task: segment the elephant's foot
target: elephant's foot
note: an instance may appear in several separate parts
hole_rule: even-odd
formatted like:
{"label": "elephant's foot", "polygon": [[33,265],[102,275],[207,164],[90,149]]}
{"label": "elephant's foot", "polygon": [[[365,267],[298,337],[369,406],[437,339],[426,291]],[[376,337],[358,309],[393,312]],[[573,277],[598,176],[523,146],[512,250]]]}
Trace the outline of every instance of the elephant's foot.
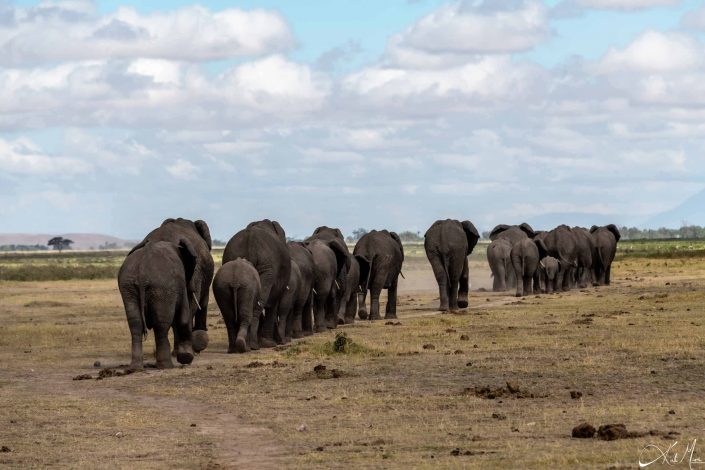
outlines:
{"label": "elephant's foot", "polygon": [[298,339],[304,337],[304,335],[303,331],[293,331],[291,337],[294,339]]}
{"label": "elephant's foot", "polygon": [[344,318],[340,317],[337,318],[337,323],[338,325],[342,325],[346,324],[346,322]]}
{"label": "elephant's foot", "polygon": [[395,314],[387,313],[384,318],[385,320],[396,319],[397,319],[397,315]]}
{"label": "elephant's foot", "polygon": [[353,324],[355,320],[354,316],[352,317],[344,317],[344,324]]}
{"label": "elephant's foot", "polygon": [[256,340],[258,339],[250,338],[248,341],[248,345],[250,350],[258,350],[260,349],[259,342]]}
{"label": "elephant's foot", "polygon": [[368,314],[366,310],[365,309],[361,309],[358,311],[358,315],[361,320],[367,320],[368,318]]}
{"label": "elephant's foot", "polygon": [[273,348],[277,346],[277,341],[276,343],[273,339],[261,337],[259,339],[259,346],[262,348]]}
{"label": "elephant's foot", "polygon": [[316,333],[320,333],[325,332],[328,330],[327,326],[323,325],[316,325],[315,330]]}
{"label": "elephant's foot", "polygon": [[174,367],[173,363],[170,358],[167,360],[157,360],[156,365],[157,369],[170,369]]}
{"label": "elephant's foot", "polygon": [[336,329],[338,324],[337,320],[328,320],[326,323],[326,327],[329,329]]}
{"label": "elephant's foot", "polygon": [[443,312],[447,312],[449,309],[447,305],[440,305],[438,309],[438,311]]}
{"label": "elephant's foot", "polygon": [[383,318],[378,314],[373,314],[375,315],[370,315],[369,320],[371,321],[375,321],[380,320]]}
{"label": "elephant's foot", "polygon": [[243,338],[237,338],[234,343],[234,344],[229,346],[228,351],[229,354],[236,353],[244,353],[248,351],[249,349],[246,340]]}
{"label": "elephant's foot", "polygon": [[468,300],[458,300],[458,307],[464,309],[468,307]]}
{"label": "elephant's foot", "polygon": [[133,360],[130,364],[129,369],[132,370],[142,370],[144,369],[144,365],[142,360],[137,360],[139,361]]}
{"label": "elephant's foot", "polygon": [[192,345],[194,353],[199,353],[207,348],[209,340],[207,330],[194,330],[192,333]]}
{"label": "elephant's foot", "polygon": [[522,297],[523,295],[522,293],[518,292],[515,294],[515,297]]}
{"label": "elephant's foot", "polygon": [[289,336],[285,336],[283,340],[283,344],[288,344],[292,342],[292,337]]}
{"label": "elephant's foot", "polygon": [[311,336],[314,334],[314,331],[310,330],[305,330],[302,332],[304,337]]}
{"label": "elephant's foot", "polygon": [[176,357],[178,362],[181,364],[191,364],[194,358],[194,352],[191,344],[183,342],[178,345],[177,349],[177,353]]}

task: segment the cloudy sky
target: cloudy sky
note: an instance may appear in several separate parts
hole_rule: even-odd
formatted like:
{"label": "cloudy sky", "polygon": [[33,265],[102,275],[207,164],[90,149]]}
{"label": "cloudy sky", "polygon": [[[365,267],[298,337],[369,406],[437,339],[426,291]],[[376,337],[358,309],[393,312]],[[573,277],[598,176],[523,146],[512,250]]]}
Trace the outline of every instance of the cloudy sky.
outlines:
{"label": "cloudy sky", "polygon": [[305,235],[323,223],[349,231],[357,227],[423,230],[439,217],[470,219],[482,230],[503,223],[580,214],[586,220],[641,224],[705,189],[705,7],[701,0],[335,0],[152,1],[143,2],[68,0],[0,1],[0,232],[98,232],[138,239],[166,217],[205,218],[215,237],[226,239],[252,219],[277,218],[291,235]]}

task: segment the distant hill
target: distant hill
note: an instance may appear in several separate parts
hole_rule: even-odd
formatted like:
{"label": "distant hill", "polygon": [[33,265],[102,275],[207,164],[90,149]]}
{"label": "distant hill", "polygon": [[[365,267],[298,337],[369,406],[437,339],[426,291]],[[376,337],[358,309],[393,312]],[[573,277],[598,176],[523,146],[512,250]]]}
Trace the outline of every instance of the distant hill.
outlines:
{"label": "distant hill", "polygon": [[658,228],[662,227],[677,228],[685,224],[690,225],[694,225],[705,226],[705,190],[703,190],[676,207],[670,210],[657,215],[649,219],[641,225],[651,228]]}
{"label": "distant hill", "polygon": [[45,245],[53,237],[59,236],[75,241],[70,248],[80,250],[100,249],[101,245],[119,248],[124,248],[131,247],[139,241],[127,240],[108,235],[100,234],[77,233],[57,234],[38,234],[16,233],[4,234],[0,233],[0,246],[5,245]]}

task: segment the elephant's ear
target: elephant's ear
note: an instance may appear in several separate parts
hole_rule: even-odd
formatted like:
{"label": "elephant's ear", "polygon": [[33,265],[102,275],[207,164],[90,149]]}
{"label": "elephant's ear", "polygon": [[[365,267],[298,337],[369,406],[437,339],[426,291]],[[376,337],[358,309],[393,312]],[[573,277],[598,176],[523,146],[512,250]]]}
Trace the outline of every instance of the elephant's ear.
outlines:
{"label": "elephant's ear", "polygon": [[359,286],[361,290],[366,291],[368,286],[372,263],[368,258],[362,255],[354,255],[354,257],[357,261],[359,265],[360,270],[359,281]]}
{"label": "elephant's ear", "polygon": [[399,246],[401,252],[402,262],[404,259],[404,248],[401,240],[399,236],[396,232],[392,231],[390,233],[389,231],[390,236],[396,241]]}
{"label": "elephant's ear", "polygon": [[542,239],[535,239],[534,242],[538,249],[539,253],[539,259],[542,260],[547,256],[548,256],[548,251],[544,242]]}
{"label": "elephant's ear", "polygon": [[609,230],[609,231],[613,233],[617,242],[620,240],[621,236],[621,235],[617,227],[613,224],[610,224],[605,227]]}
{"label": "elephant's ear", "polygon": [[187,286],[190,286],[191,282],[197,263],[197,255],[196,251],[189,240],[185,238],[179,240],[178,248],[180,257],[184,266]]}
{"label": "elephant's ear", "polygon": [[533,239],[535,237],[536,233],[531,226],[527,223],[523,223],[518,226],[522,231],[523,231],[531,238]]}
{"label": "elephant's ear", "polygon": [[344,237],[340,229],[338,228],[336,228],[335,231],[336,235],[342,240],[344,240]]}
{"label": "elephant's ear", "polygon": [[150,241],[145,239],[141,242],[133,247],[129,252],[127,256],[128,256],[134,252],[144,247]]}
{"label": "elephant's ear", "polygon": [[479,240],[480,236],[475,226],[470,221],[466,220],[461,223],[467,239],[468,247],[466,254],[467,255],[471,254],[477,244]]}
{"label": "elephant's ear", "polygon": [[285,231],[281,225],[276,221],[272,221],[271,223],[277,236],[285,243],[286,243],[286,236]]}
{"label": "elephant's ear", "polygon": [[599,226],[594,225],[590,228],[589,232],[592,233],[596,232],[599,228]]}
{"label": "elephant's ear", "polygon": [[335,254],[337,268],[336,271],[336,277],[339,275],[343,268],[347,266],[348,253],[347,246],[342,242],[336,238],[326,243]]}
{"label": "elephant's ear", "polygon": [[511,228],[509,225],[504,224],[500,224],[495,227],[490,233],[489,237],[491,241],[493,241],[503,232]]}
{"label": "elephant's ear", "polygon": [[206,222],[202,220],[196,220],[194,223],[199,234],[206,242],[209,250],[213,249],[212,248],[212,241],[209,228]]}

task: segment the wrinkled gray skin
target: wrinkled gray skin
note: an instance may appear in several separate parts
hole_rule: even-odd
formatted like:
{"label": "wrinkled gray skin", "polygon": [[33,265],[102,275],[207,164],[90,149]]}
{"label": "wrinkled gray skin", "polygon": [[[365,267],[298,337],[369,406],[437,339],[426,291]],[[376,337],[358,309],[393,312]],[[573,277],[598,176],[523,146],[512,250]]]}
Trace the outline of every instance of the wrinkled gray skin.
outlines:
{"label": "wrinkled gray skin", "polygon": [[258,339],[252,338],[248,341],[251,349],[276,346],[275,332],[278,316],[278,309],[279,303],[286,290],[287,284],[290,278],[291,261],[286,242],[285,232],[277,221],[264,220],[250,223],[247,227],[234,235],[226,245],[223,255],[223,264],[240,257],[246,259],[252,263],[260,277],[262,306],[258,305],[253,318],[254,328],[259,330]]}
{"label": "wrinkled gray skin", "polygon": [[346,257],[347,257],[345,265],[340,271],[336,280],[338,282],[334,285],[336,309],[338,312],[338,323],[353,323],[356,311],[357,303],[357,288],[359,284],[359,267],[356,260],[349,251],[342,233],[338,228],[333,228],[325,226],[319,226],[306,241],[310,241],[317,239],[328,242],[336,239],[340,241],[345,248]]}
{"label": "wrinkled gray skin", "polygon": [[512,245],[509,240],[500,238],[495,240],[490,243],[487,249],[487,257],[493,277],[493,291],[498,292],[502,292],[507,290],[509,286],[516,285],[516,279],[512,265],[510,256]]}
{"label": "wrinkled gray skin", "polygon": [[[197,256],[196,264],[193,275],[187,287],[190,307],[194,320],[193,330],[207,330],[207,312],[209,301],[210,288],[214,273],[214,262],[210,252],[212,247],[211,237],[209,228],[205,221],[199,220],[193,221],[181,218],[168,218],[161,225],[146,236],[143,241],[134,247],[130,253],[135,252],[148,242],[165,241],[178,245],[180,240],[185,239],[189,241]],[[199,352],[207,347],[207,336],[204,335],[205,340],[204,344],[194,344],[195,351]]]}
{"label": "wrinkled gray skin", "polygon": [[535,240],[527,238],[514,244],[512,247],[510,256],[517,281],[516,297],[521,297],[525,295],[530,295],[540,290],[539,269],[539,262],[546,257],[546,250],[543,240]]}
{"label": "wrinkled gray skin", "polygon": [[163,241],[152,242],[148,241],[130,253],[123,262],[118,275],[118,282],[132,338],[131,369],[143,369],[143,352],[142,341],[148,329],[153,329],[156,343],[156,362],[158,368],[173,368],[168,337],[169,328],[174,328],[175,351],[178,362],[182,364],[190,364],[194,357],[192,342],[192,315],[188,285],[192,279],[197,262],[197,253],[188,239],[182,238],[177,244]]}
{"label": "wrinkled gray skin", "polygon": [[396,312],[398,277],[401,272],[404,256],[401,240],[395,232],[373,230],[359,239],[354,249],[353,254],[358,261],[360,268],[358,303],[358,317],[363,320],[368,318],[366,307],[366,297],[368,289],[370,293],[370,305],[369,320],[375,320],[381,319],[379,312],[379,297],[382,289],[387,289],[388,297],[385,313],[385,318],[389,319],[396,318]]}
{"label": "wrinkled gray skin", "polygon": [[347,247],[337,239],[326,241],[318,239],[314,239],[303,243],[313,256],[314,278],[313,285],[313,302],[314,328],[316,332],[322,332],[337,327],[336,290],[339,275],[346,263],[347,255]]}
{"label": "wrinkled gray skin", "polygon": [[594,283],[593,276],[593,258],[595,249],[593,237],[586,228],[578,227],[573,227],[572,230],[575,236],[576,241],[577,259],[577,268],[575,273],[575,277],[578,287],[582,289]]}
{"label": "wrinkled gray skin", "polygon": [[472,252],[479,239],[479,234],[471,222],[448,219],[436,221],[427,231],[424,236],[424,245],[427,257],[431,265],[439,287],[440,302],[439,311],[454,311],[468,306],[469,279],[468,257]]}
{"label": "wrinkled gray skin", "polygon": [[223,264],[216,274],[213,283],[213,292],[227,328],[228,340],[228,353],[244,353],[250,349],[248,342],[257,338],[257,331],[252,321],[255,310],[260,299],[260,292],[261,288],[259,274],[250,262],[241,257]]}
{"label": "wrinkled gray skin", "polygon": [[303,281],[301,272],[293,257],[291,260],[291,268],[290,277],[286,291],[281,299],[279,307],[278,330],[278,336],[284,344],[291,342],[294,316],[294,311],[297,307],[297,303],[303,306],[308,299],[310,291],[304,291]]}
{"label": "wrinkled gray skin", "polygon": [[556,282],[560,290],[567,291],[572,287],[573,272],[577,267],[577,244],[575,235],[568,225],[561,225],[542,236],[548,255],[558,259],[560,268]]}
{"label": "wrinkled gray skin", "polygon": [[593,238],[594,244],[593,268],[595,285],[610,285],[611,265],[615,257],[617,244],[621,238],[621,234],[615,225],[610,224],[602,227],[595,226],[591,227],[590,232]]}
{"label": "wrinkled gray skin", "polygon": [[293,338],[299,338],[313,334],[312,308],[313,298],[314,263],[312,254],[302,242],[288,242],[287,245],[292,262],[296,264],[300,274],[299,296],[294,301],[287,317],[287,327],[285,336]]}
{"label": "wrinkled gray skin", "polygon": [[559,263],[557,259],[548,255],[539,263],[540,282],[542,286],[542,292],[550,294],[557,290],[556,282],[559,269]]}
{"label": "wrinkled gray skin", "polygon": [[[504,240],[510,244],[509,250],[504,246],[491,256],[488,251],[488,259],[494,280],[493,285],[493,290],[498,291],[504,291],[516,287],[517,280],[510,261],[509,252],[514,244],[525,239],[534,237],[536,233],[530,225],[526,223],[518,225],[511,225],[501,224],[496,226],[490,233],[490,240],[493,242]],[[505,266],[504,271],[504,279],[500,281],[500,270],[503,265]]]}

